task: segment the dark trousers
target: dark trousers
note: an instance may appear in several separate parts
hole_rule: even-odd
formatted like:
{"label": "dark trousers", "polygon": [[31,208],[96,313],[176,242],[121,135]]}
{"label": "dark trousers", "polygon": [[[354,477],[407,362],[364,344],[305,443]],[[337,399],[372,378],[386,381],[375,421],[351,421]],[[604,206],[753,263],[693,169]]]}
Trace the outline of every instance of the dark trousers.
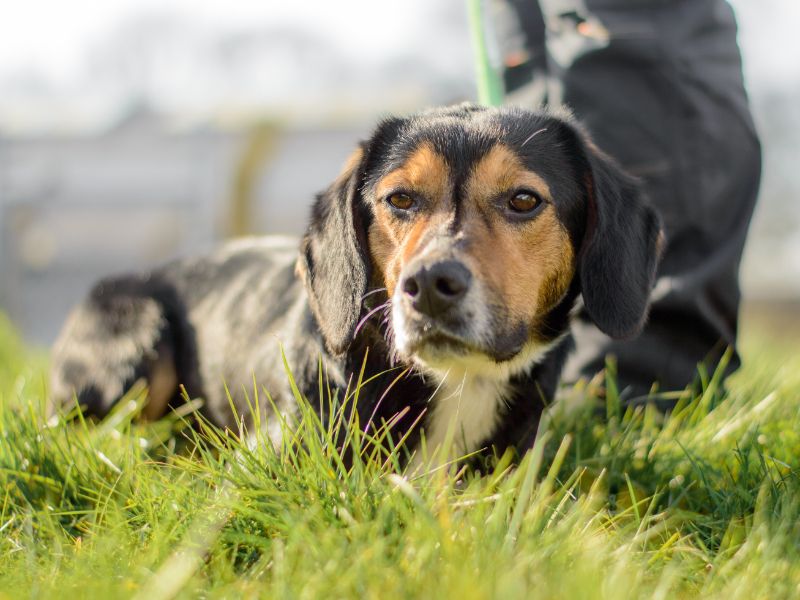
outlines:
{"label": "dark trousers", "polygon": [[505,59],[505,81],[511,103],[566,103],[588,127],[598,145],[643,181],[652,203],[662,212],[668,241],[653,296],[649,322],[641,336],[631,341],[613,341],[598,331],[586,318],[579,318],[574,328],[577,350],[567,365],[566,380],[592,375],[604,367],[606,354],[616,356],[620,387],[630,401],[647,393],[655,381],[661,390],[677,390],[697,380],[698,364],[713,372],[726,347],[735,349],[726,370],[729,374],[741,364],[735,350],[740,292],[737,272],[760,181],[761,154],[743,83],[736,25],[731,8],[724,0],[539,0],[508,0],[504,19],[499,15],[501,50]]}

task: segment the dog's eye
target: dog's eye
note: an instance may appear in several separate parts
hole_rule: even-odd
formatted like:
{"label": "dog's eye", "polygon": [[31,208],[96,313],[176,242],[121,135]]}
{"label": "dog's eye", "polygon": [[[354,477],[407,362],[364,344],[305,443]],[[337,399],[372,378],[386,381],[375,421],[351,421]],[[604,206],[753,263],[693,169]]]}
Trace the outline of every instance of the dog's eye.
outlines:
{"label": "dog's eye", "polygon": [[395,193],[388,196],[387,201],[395,208],[401,210],[408,210],[412,208],[416,203],[414,199],[407,194],[403,193]]}
{"label": "dog's eye", "polygon": [[523,214],[533,212],[541,203],[541,198],[537,195],[531,192],[523,191],[525,192],[518,192],[508,200],[508,206],[513,212]]}

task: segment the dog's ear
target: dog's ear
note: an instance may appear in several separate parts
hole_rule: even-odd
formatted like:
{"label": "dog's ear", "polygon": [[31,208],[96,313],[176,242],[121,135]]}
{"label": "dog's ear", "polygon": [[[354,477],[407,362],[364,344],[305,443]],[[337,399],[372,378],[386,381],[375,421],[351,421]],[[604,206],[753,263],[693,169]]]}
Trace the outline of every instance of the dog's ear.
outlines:
{"label": "dog's ear", "polygon": [[598,149],[584,132],[578,132],[585,159],[584,181],[588,201],[586,230],[582,246],[579,268],[580,282],[586,311],[597,326],[609,336],[619,339],[638,335],[646,320],[649,301],[664,240],[660,217],[645,199],[641,185],[617,165],[615,161]]}
{"label": "dog's ear", "polygon": [[352,154],[340,175],[326,190],[318,195],[312,210],[311,221],[302,242],[298,269],[305,282],[309,296],[310,306],[329,351],[336,355],[345,352],[350,345],[361,309],[361,304],[370,277],[370,260],[368,255],[366,226],[363,219],[359,188],[363,177],[365,151],[362,146]]}

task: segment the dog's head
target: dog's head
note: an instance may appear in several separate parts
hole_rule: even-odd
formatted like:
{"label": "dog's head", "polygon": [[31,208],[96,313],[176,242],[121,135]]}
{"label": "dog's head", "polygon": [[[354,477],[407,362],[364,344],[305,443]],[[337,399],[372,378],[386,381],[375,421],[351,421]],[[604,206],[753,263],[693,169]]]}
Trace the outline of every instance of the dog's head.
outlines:
{"label": "dog's head", "polygon": [[389,327],[393,334],[393,350],[403,359],[433,368],[459,361],[528,365],[564,328],[554,331],[548,316],[581,293],[587,311],[599,328],[614,338],[634,336],[642,326],[655,273],[661,229],[658,215],[643,201],[637,184],[596,148],[583,130],[568,116],[512,108],[490,109],[464,105],[383,121],[351,159],[338,179],[318,197],[304,242],[300,266],[306,280],[313,311],[330,351],[338,355],[347,350],[364,310],[363,301],[369,291],[384,288]]}

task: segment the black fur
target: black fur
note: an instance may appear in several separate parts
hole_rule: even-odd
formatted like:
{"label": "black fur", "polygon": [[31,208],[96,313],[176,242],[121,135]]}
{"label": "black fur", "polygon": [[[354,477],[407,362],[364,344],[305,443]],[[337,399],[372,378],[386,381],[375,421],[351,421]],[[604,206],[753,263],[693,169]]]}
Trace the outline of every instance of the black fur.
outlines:
{"label": "black fur", "polygon": [[365,158],[345,172],[324,192],[319,195],[313,207],[310,226],[302,242],[301,252],[304,260],[302,267],[306,280],[310,305],[330,352],[335,355],[342,355],[349,347],[361,309],[361,301],[366,291],[370,273],[370,266],[366,238],[366,229],[362,215],[359,183],[363,176]]}
{"label": "black fur", "polygon": [[[592,146],[587,135],[568,115],[461,105],[383,121],[345,172],[316,200],[297,263],[296,246],[267,239],[235,243],[205,258],[175,261],[146,275],[117,278],[100,283],[71,317],[53,352],[52,403],[70,404],[74,392],[90,413],[103,416],[138,377],[148,378],[155,361],[166,356],[189,395],[205,398],[204,415],[221,426],[235,426],[227,400],[226,384],[241,414],[247,413],[244,390],[252,390],[253,377],[271,393],[280,412],[291,415],[296,409],[282,364],[285,355],[299,388],[326,417],[325,402],[318,402],[318,365],[321,356],[331,386],[341,395],[364,364],[369,383],[361,390],[358,409],[361,423],[376,426],[404,412],[393,431],[398,439],[416,421],[424,428],[433,384],[409,365],[394,363],[394,347],[378,317],[356,332],[356,326],[367,310],[387,300],[371,260],[367,232],[373,213],[371,188],[382,175],[398,166],[420,142],[427,141],[447,159],[451,172],[463,174],[498,141],[507,145],[548,182],[559,219],[568,232],[578,258],[578,273],[567,294],[548,314],[540,315],[539,338],[558,342],[542,360],[509,380],[507,409],[484,446],[500,453],[509,446],[522,453],[532,444],[543,407],[555,394],[561,369],[572,343],[568,335],[570,312],[580,293],[590,316],[603,331],[616,338],[635,334],[644,322],[658,255],[659,218],[643,200],[635,182]],[[419,437],[419,427],[407,440],[411,448]],[[408,367],[408,374],[395,382],[397,375]],[[170,402],[180,400],[176,389]]]}
{"label": "black fur", "polygon": [[651,289],[654,283],[662,233],[660,218],[650,207],[639,201],[637,183],[619,168],[613,160],[599,151],[588,149],[585,137],[581,142],[587,160],[590,177],[588,181],[588,228],[585,235],[580,261],[580,278],[585,308],[596,325],[613,338],[629,338],[638,334],[645,322]]}

